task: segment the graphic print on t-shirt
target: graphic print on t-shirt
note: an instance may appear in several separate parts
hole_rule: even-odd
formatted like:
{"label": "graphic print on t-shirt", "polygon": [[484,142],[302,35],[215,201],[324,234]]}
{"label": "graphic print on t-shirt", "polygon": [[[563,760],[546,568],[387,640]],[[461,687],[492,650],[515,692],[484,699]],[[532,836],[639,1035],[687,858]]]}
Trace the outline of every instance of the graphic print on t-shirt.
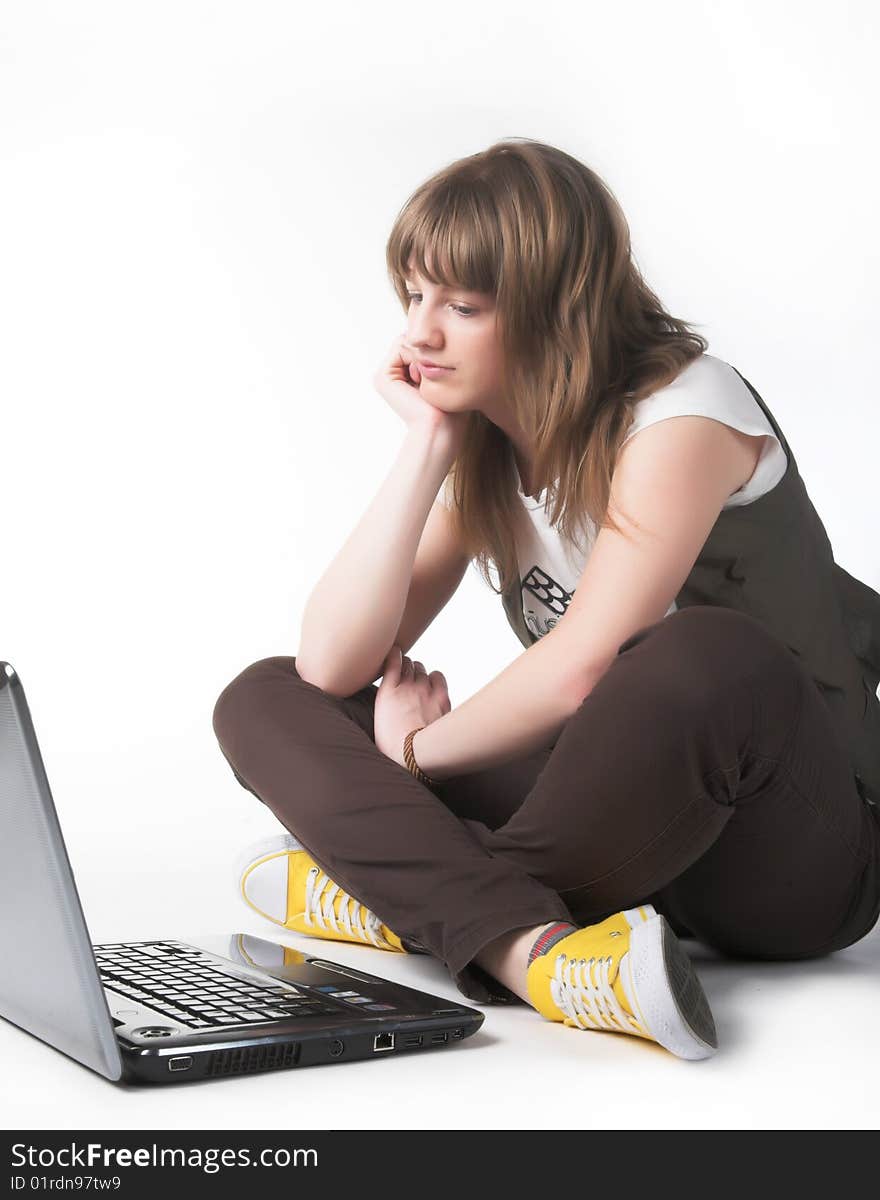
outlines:
{"label": "graphic print on t-shirt", "polygon": [[564,613],[572,599],[573,595],[536,564],[531,568],[522,581],[523,594],[529,593],[535,598],[538,608],[537,612],[523,602],[525,622],[536,636],[542,636],[555,626]]}

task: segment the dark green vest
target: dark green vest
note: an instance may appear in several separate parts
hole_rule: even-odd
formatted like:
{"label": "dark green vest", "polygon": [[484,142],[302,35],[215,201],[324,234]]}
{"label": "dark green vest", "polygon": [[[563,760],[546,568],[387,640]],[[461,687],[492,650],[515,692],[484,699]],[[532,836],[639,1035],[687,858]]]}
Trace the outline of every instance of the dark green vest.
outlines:
{"label": "dark green vest", "polygon": [[[859,789],[866,799],[880,804],[880,705],[876,693],[880,676],[880,595],[836,564],[824,526],[806,491],[793,454],[778,423],[754,387],[737,371],[766,415],[789,459],[785,475],[772,489],[752,503],[722,510],[676,600],[678,608],[700,604],[721,605],[746,612],[762,621],[801,660],[824,696],[842,743],[849,753]],[[508,621],[525,648],[538,640],[523,620],[521,581],[516,577],[501,599]]]}

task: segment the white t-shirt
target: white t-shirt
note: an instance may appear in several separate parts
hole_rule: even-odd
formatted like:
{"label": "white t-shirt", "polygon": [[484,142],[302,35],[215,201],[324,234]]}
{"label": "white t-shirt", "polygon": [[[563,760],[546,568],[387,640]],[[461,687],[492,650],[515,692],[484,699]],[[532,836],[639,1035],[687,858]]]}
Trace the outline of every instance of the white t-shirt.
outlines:
{"label": "white t-shirt", "polygon": [[[623,444],[642,429],[664,419],[684,415],[704,415],[751,435],[765,435],[761,456],[751,478],[728,498],[723,509],[749,504],[772,489],[781,479],[787,468],[787,457],[765,414],[739,375],[728,363],[704,352],[684,369],[674,381],[638,402],[634,408],[634,418]],[[583,571],[595,540],[589,521],[580,546],[565,541],[547,519],[545,488],[536,500],[524,495],[517,471],[517,488],[523,510],[515,533],[525,622],[537,638],[548,632],[564,614]],[[674,599],[665,616],[678,610]]]}

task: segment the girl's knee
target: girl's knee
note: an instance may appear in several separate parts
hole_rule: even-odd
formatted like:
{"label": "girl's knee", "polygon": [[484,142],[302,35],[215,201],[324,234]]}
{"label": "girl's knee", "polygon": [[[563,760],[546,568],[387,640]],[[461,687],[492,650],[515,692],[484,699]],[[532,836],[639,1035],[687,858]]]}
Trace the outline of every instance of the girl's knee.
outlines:
{"label": "girl's knee", "polygon": [[665,618],[662,624],[670,629],[690,638],[697,638],[711,642],[750,639],[755,636],[762,640],[767,636],[766,627],[755,617],[749,613],[726,606],[711,604],[696,604],[680,608]]}
{"label": "girl's knee", "polygon": [[277,680],[280,674],[289,679],[302,682],[295,668],[295,659],[290,656],[272,656],[255,661],[246,667],[226,685],[215,702],[212,714],[212,726],[216,737],[222,746],[232,728],[255,711],[254,697],[263,685]]}
{"label": "girl's knee", "polygon": [[658,620],[635,631],[618,647],[618,655],[622,654],[650,638],[653,647],[661,643],[683,641],[689,646],[697,642],[701,644],[722,644],[742,623],[740,618],[746,617],[746,625],[754,619],[736,610],[716,605],[693,605],[680,608]]}
{"label": "girl's knee", "polygon": [[699,696],[706,686],[728,687],[739,681],[754,685],[755,681],[772,684],[781,678],[789,684],[798,670],[797,660],[787,645],[757,618],[748,613],[725,606],[703,604],[681,608],[663,619],[656,628],[657,647],[674,667],[670,672],[682,686],[691,684]]}
{"label": "girl's knee", "polygon": [[773,657],[782,649],[788,649],[758,618],[749,613],[721,605],[698,604],[679,609],[665,618],[662,623],[669,638],[680,638],[696,650],[710,656],[714,650],[728,657],[734,656],[747,659]]}

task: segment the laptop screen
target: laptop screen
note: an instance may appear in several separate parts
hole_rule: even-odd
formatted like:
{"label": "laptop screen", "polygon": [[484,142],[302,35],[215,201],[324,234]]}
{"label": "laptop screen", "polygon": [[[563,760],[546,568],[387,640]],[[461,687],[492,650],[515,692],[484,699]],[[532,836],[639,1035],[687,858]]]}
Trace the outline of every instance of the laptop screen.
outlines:
{"label": "laptop screen", "polygon": [[10,664],[0,660],[0,1015],[109,1079],[118,1080],[123,1075],[120,1052],[46,774],[20,678]]}

